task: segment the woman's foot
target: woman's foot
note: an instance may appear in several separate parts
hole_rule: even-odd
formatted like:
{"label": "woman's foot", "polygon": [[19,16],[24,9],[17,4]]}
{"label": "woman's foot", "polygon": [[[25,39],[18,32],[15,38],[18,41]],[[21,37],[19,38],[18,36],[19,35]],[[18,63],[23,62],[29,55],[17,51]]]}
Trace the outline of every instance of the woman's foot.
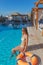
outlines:
{"label": "woman's foot", "polygon": [[11,53],[10,59],[13,57],[16,51],[13,49],[12,50],[12,55]]}

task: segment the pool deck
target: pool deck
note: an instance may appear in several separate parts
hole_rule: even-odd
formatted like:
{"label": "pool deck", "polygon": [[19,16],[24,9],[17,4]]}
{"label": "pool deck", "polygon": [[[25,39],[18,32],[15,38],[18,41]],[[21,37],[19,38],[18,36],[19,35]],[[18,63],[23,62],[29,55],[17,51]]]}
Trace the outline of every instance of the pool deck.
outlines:
{"label": "pool deck", "polygon": [[36,54],[39,58],[39,65],[41,62],[41,65],[43,65],[43,36],[42,36],[40,31],[35,29],[35,27],[28,27],[27,30],[28,28],[29,36],[29,40],[28,51],[34,53],[32,54]]}

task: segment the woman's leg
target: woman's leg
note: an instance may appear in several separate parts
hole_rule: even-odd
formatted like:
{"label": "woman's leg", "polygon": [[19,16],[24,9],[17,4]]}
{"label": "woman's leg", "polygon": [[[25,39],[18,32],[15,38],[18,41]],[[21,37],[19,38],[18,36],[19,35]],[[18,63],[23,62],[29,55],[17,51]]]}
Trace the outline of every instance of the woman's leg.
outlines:
{"label": "woman's leg", "polygon": [[13,56],[13,54],[17,51],[23,52],[23,48],[19,46],[17,46],[17,47],[12,49],[12,53],[10,57],[10,60]]}
{"label": "woman's leg", "polygon": [[17,47],[12,49],[12,53],[15,53],[17,51],[23,52],[23,48],[19,46],[17,46]]}

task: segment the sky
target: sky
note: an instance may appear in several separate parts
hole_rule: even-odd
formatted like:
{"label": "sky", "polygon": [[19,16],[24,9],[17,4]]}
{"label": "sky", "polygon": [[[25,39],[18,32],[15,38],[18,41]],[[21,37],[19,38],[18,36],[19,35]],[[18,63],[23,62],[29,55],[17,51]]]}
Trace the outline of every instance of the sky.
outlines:
{"label": "sky", "polygon": [[26,13],[30,13],[32,9],[35,5],[34,6],[34,2],[38,1],[36,0],[0,0],[0,15],[3,14],[1,15],[6,15],[10,14],[14,12],[17,12],[25,14]]}

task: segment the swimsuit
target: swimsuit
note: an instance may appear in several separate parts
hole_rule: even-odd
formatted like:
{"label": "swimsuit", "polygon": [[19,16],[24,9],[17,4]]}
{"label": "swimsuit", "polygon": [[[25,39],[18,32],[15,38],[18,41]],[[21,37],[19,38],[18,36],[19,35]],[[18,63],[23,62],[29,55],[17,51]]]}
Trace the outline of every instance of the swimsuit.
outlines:
{"label": "swimsuit", "polygon": [[24,35],[21,39],[22,43],[21,43],[20,47],[24,48],[24,43],[25,39]]}

